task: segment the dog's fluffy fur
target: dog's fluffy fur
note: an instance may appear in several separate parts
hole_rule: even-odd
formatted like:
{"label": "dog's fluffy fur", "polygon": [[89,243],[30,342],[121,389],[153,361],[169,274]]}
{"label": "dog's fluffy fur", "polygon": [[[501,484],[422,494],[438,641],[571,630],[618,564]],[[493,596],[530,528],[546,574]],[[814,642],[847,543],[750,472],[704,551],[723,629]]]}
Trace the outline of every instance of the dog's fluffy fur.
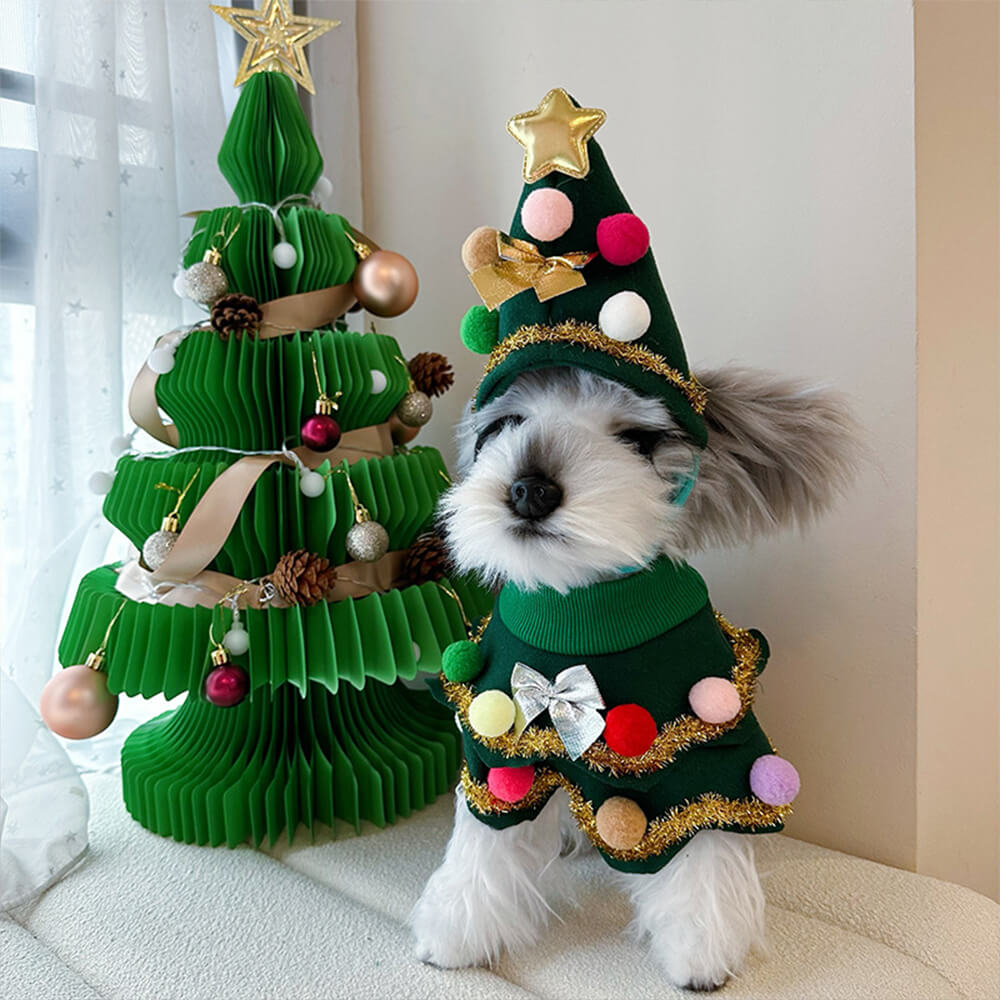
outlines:
{"label": "dog's fluffy fur", "polygon": [[[614,577],[626,567],[645,565],[663,553],[679,559],[709,543],[735,544],[786,526],[804,524],[823,511],[850,480],[856,464],[858,431],[839,395],[789,379],[736,367],[698,375],[709,391],[707,448],[698,453],[662,403],[639,396],[623,385],[574,368],[524,373],[505,394],[479,411],[468,408],[459,429],[460,481],[443,496],[439,514],[455,567],[497,585],[510,581],[527,590],[547,586],[563,591]],[[433,874],[411,918],[420,959],[449,968],[486,963],[528,942],[547,921],[561,850],[571,844],[554,801],[533,821],[496,831],[471,816],[459,791],[454,829],[441,867]],[[763,899],[749,836],[703,830],[658,874],[621,876],[635,903],[635,931],[650,942],[651,952],[674,984],[710,990],[741,969],[751,949],[763,945]],[[517,516],[510,501],[511,483],[524,475],[541,475],[559,484],[563,501],[544,521],[528,522]],[[685,505],[673,501],[699,461],[696,485]]]}

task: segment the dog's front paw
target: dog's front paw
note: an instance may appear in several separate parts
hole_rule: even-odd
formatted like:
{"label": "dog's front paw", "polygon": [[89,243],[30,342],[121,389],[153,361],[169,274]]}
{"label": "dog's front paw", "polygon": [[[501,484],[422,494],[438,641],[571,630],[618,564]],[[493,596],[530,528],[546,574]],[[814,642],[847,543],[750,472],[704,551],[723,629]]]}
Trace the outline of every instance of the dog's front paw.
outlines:
{"label": "dog's front paw", "polygon": [[722,986],[729,978],[729,969],[742,963],[746,956],[734,954],[724,958],[717,954],[713,956],[692,948],[693,941],[678,941],[676,936],[666,934],[662,936],[653,934],[651,941],[651,954],[673,984],[683,989],[700,992],[711,992]]}
{"label": "dog's front paw", "polygon": [[414,949],[415,956],[423,963],[444,969],[455,969],[489,965],[488,960],[483,956],[474,954],[472,950],[460,943],[446,940],[436,937],[428,939],[417,938]]}
{"label": "dog's front paw", "polygon": [[443,968],[462,968],[489,964],[492,955],[489,941],[481,934],[475,933],[476,925],[481,916],[470,909],[467,898],[460,892],[448,892],[449,885],[442,873],[435,873],[409,918],[415,939],[414,953],[421,962]]}
{"label": "dog's front paw", "polygon": [[415,956],[423,963],[446,969],[463,968],[485,964],[484,958],[471,953],[470,949],[462,942],[444,937],[439,930],[425,935],[417,931],[414,949]]}

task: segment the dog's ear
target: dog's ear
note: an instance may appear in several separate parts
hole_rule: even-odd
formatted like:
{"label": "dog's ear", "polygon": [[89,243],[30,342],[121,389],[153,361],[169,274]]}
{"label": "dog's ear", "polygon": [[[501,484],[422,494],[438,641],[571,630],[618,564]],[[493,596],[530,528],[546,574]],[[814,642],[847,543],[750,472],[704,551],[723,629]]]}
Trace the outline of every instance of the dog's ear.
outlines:
{"label": "dog's ear", "polygon": [[694,550],[710,545],[734,545],[790,525],[803,525],[825,510],[852,481],[861,457],[861,435],[843,396],[831,390],[762,371],[735,366],[697,374],[709,392],[705,416],[708,427],[708,443],[702,455],[697,482],[686,506],[685,547]]}

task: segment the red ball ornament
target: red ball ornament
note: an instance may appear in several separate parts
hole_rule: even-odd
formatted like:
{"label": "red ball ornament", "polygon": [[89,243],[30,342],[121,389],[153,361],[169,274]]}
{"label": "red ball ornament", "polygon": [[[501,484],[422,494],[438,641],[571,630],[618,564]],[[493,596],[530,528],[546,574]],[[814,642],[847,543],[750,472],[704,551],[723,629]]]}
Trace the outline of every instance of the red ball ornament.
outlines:
{"label": "red ball ornament", "polygon": [[487,775],[487,784],[490,791],[497,799],[510,803],[520,801],[528,792],[533,784],[534,776],[534,768],[530,765],[516,767],[498,767],[490,768]]}
{"label": "red ball ornament", "polygon": [[352,283],[355,296],[368,312],[380,317],[392,317],[407,311],[415,300],[418,290],[418,280],[416,272],[410,261],[402,255],[391,251],[375,250],[360,260],[355,270]]}
{"label": "red ball ornament", "polygon": [[658,727],[651,714],[642,706],[635,704],[627,704],[617,706],[609,710],[606,716],[603,737],[609,748],[624,757],[637,757],[646,752],[653,743],[658,733]]}
{"label": "red ball ornament", "polygon": [[615,266],[627,266],[639,260],[649,249],[649,233],[646,226],[639,217],[631,213],[620,213],[603,218],[598,224],[596,233],[598,249],[602,257]]}
{"label": "red ball ornament", "polygon": [[301,438],[304,445],[314,451],[321,453],[329,451],[336,447],[341,437],[341,430],[338,422],[331,416],[324,414],[313,414],[303,424],[301,430]]}
{"label": "red ball ornament", "polygon": [[241,667],[228,661],[218,662],[213,654],[213,662],[217,664],[206,677],[204,688],[205,698],[216,707],[232,707],[243,701],[249,690],[249,678],[247,672]]}

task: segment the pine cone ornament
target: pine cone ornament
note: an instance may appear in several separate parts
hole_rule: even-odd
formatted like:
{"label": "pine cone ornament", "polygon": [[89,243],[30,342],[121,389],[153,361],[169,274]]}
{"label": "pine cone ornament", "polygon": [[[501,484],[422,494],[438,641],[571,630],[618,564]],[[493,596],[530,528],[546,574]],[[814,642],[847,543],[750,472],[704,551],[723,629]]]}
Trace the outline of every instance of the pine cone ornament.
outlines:
{"label": "pine cone ornament", "polygon": [[439,580],[448,575],[448,556],[443,540],[435,533],[426,533],[419,536],[410,547],[405,556],[398,583],[399,587],[412,586],[426,582]]}
{"label": "pine cone ornament", "polygon": [[279,597],[289,605],[311,606],[326,598],[335,586],[337,578],[336,570],[325,557],[301,549],[284,554],[279,560],[270,577]]}
{"label": "pine cone ornament", "polygon": [[415,355],[408,363],[408,370],[417,390],[429,396],[434,397],[441,395],[451,387],[454,381],[454,375],[452,367],[445,356],[434,352],[422,352]]}
{"label": "pine cone ornament", "polygon": [[245,332],[253,337],[259,327],[263,317],[262,309],[253,297],[239,293],[229,293],[216,300],[211,309],[211,325],[225,342],[234,334],[239,340]]}

